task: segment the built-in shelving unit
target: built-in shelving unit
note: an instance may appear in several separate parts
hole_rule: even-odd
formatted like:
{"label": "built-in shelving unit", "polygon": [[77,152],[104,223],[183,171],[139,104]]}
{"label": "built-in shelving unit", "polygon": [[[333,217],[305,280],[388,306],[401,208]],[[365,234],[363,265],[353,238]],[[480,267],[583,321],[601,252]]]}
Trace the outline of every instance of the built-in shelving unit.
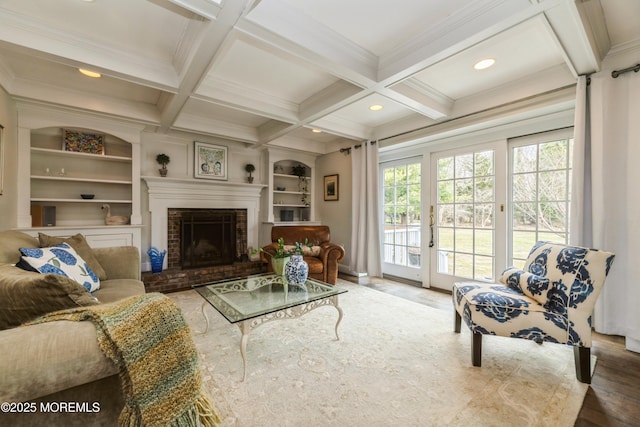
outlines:
{"label": "built-in shelving unit", "polygon": [[[310,167],[299,162],[291,160],[284,160],[275,163],[273,167],[272,182],[272,209],[274,222],[282,222],[286,223],[293,222],[310,221],[311,217],[311,209],[312,195],[311,188],[312,180]],[[303,169],[304,176],[301,171],[297,171],[299,175],[294,174],[293,167],[298,167]]]}
{"label": "built-in shelving unit", "polygon": [[[132,156],[131,144],[111,135],[104,135],[104,154],[96,154],[63,150],[61,128],[48,128],[31,131],[30,162],[30,206],[55,206],[56,226],[74,226],[105,225],[104,220],[105,212],[101,209],[103,204],[109,204],[112,215],[131,215],[133,199]],[[92,199],[81,198],[83,194],[95,195]]]}
{"label": "built-in shelving unit", "polygon": [[[66,110],[25,101],[18,101],[17,132],[18,143],[17,220],[16,229],[35,236],[40,232],[51,235],[64,237],[82,233],[92,247],[131,245],[141,249],[142,219],[140,201],[141,196],[140,175],[140,141],[145,125],[89,113]],[[63,142],[63,129],[102,135],[103,150],[98,154],[99,144],[90,149],[95,152],[76,152],[65,149]],[[109,204],[111,215],[125,215],[130,217],[130,225],[105,225],[106,210],[101,209],[103,204]],[[35,209],[39,206],[55,206],[55,226],[49,226],[52,209]],[[48,217],[41,227],[33,217],[43,216]],[[83,199],[80,194],[94,194],[94,199]]]}
{"label": "built-in shelving unit", "polygon": [[260,242],[269,242],[271,238],[271,226],[276,225],[318,224],[315,217],[315,181],[314,177],[316,156],[298,151],[274,147],[267,149],[267,165],[265,178],[268,183],[268,190],[262,200],[263,221]]}

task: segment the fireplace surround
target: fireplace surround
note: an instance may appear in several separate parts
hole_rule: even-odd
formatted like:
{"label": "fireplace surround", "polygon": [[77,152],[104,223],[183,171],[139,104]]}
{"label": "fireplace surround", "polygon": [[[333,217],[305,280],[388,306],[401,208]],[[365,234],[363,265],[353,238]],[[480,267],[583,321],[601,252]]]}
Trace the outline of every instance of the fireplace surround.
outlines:
{"label": "fireplace surround", "polygon": [[[168,249],[163,273],[151,274],[149,260],[143,261],[143,279],[148,291],[171,291],[187,288],[195,284],[262,272],[264,268],[260,262],[245,261],[248,247],[259,247],[260,195],[266,185],[226,182],[213,182],[206,180],[200,181],[187,178],[179,178],[143,177],[148,189],[148,202],[150,215],[149,246],[154,246],[161,250]],[[169,230],[170,211],[205,211],[220,210],[222,206],[224,211],[232,211],[241,217],[239,222],[247,225],[236,226],[236,240],[235,259],[231,264],[205,266],[183,269],[178,251],[177,257],[171,247],[177,243]],[[246,215],[246,221],[242,219],[242,215]]]}

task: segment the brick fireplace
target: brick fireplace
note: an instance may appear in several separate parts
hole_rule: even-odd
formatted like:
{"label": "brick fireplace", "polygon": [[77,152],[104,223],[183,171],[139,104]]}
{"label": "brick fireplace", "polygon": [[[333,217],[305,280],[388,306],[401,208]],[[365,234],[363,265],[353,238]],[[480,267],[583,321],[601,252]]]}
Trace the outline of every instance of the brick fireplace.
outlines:
{"label": "brick fireplace", "polygon": [[[190,179],[143,177],[148,187],[149,201],[149,210],[151,214],[150,245],[162,250],[168,249],[163,272],[154,274],[150,273],[150,264],[147,259],[143,266],[143,280],[148,292],[158,291],[167,292],[189,288],[193,285],[207,282],[263,272],[265,268],[262,263],[248,261],[247,256],[247,247],[258,247],[259,226],[260,194],[265,185],[237,183],[201,181]],[[213,242],[217,234],[230,229],[228,223],[233,217],[233,243],[234,247],[232,256],[224,262],[213,262],[201,265],[183,265],[181,229],[184,225],[185,216],[198,226],[202,223],[212,222],[212,236],[197,239],[190,247],[198,247],[197,254],[229,252],[229,248],[222,248],[220,242]],[[205,218],[210,214],[219,218],[211,220]],[[143,248],[145,255],[148,248]],[[192,223],[188,228],[194,228]]]}
{"label": "brick fireplace", "polygon": [[247,222],[247,214],[246,209],[199,209],[169,208],[168,213],[168,221],[167,258],[168,268],[180,268],[184,269],[200,267],[208,267],[216,265],[226,265],[241,261],[246,261],[247,255],[247,242],[246,238]]}

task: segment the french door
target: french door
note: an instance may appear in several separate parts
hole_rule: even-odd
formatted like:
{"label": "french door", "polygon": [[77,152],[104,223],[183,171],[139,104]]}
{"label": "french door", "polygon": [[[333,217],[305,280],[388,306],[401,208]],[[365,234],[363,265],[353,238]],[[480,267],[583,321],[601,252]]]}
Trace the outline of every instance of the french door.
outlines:
{"label": "french door", "polygon": [[421,194],[422,158],[413,158],[381,164],[380,175],[383,198],[382,251],[383,273],[418,281],[422,281],[422,199]]}
{"label": "french door", "polygon": [[506,219],[505,211],[506,177],[506,141],[463,149],[453,150],[432,154],[431,163],[430,228],[430,285],[440,288],[451,289],[454,282],[464,280],[495,281],[496,272],[505,268],[505,244],[497,244],[505,241]]}

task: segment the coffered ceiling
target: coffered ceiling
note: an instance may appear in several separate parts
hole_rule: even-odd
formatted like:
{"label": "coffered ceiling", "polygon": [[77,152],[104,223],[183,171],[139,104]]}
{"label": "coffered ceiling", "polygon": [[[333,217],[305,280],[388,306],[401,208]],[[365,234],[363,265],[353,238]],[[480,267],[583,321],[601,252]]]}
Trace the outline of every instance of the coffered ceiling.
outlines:
{"label": "coffered ceiling", "polygon": [[[252,147],[283,146],[324,154],[360,140],[386,138],[574,84],[578,75],[599,70],[601,60],[609,51],[640,42],[640,0],[627,0],[305,0],[0,0],[0,85],[17,100],[44,103],[109,115],[146,124],[149,132],[209,135],[240,141]],[[472,66],[483,58],[495,58],[495,66],[478,72]],[[99,79],[87,77],[78,72],[79,67],[102,73]],[[381,111],[370,111],[370,105],[382,105]]]}

